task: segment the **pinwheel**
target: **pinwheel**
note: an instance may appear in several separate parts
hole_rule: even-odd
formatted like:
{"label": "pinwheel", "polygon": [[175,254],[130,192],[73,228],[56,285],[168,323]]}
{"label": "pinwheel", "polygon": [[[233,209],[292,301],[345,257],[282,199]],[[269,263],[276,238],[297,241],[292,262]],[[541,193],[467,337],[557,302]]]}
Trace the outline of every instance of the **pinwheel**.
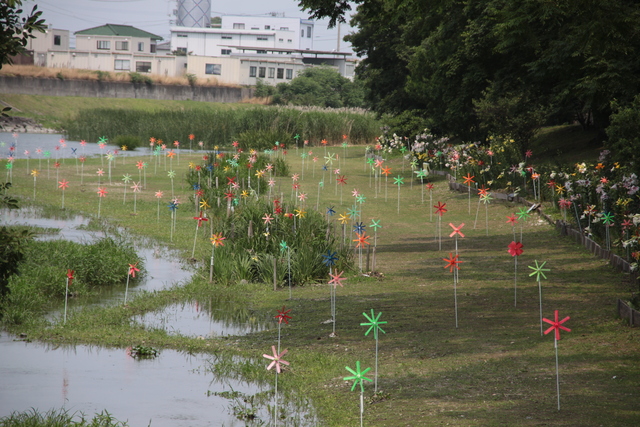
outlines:
{"label": "pinwheel", "polygon": [[432,206],[436,209],[435,213],[439,216],[437,217],[436,230],[438,235],[439,249],[440,250],[441,250],[442,236],[441,227],[441,223],[443,214],[447,212],[446,205],[446,203],[441,203],[443,202],[438,201],[438,204]]}
{"label": "pinwheel", "polygon": [[175,219],[176,215],[175,211],[178,209],[179,205],[177,199],[172,199],[167,207],[168,207],[171,213],[171,218],[170,237],[170,241],[172,241],[173,236],[173,232],[175,228]]}
{"label": "pinwheel", "polygon": [[512,241],[508,246],[508,252],[514,259],[514,307],[518,306],[517,305],[517,262],[518,258],[523,252],[523,246],[521,242]]}
{"label": "pinwheel", "polygon": [[127,277],[125,292],[124,301],[124,305],[128,304],[127,303],[128,288],[129,284],[130,277],[136,278],[136,272],[137,272],[141,271],[137,268],[137,262],[134,264],[129,264],[129,267]]}
{"label": "pinwheel", "polygon": [[132,179],[130,174],[124,174],[122,180],[124,182],[124,186],[123,205],[126,201],[127,184],[132,180]]}
{"label": "pinwheel", "polygon": [[400,211],[400,188],[403,183],[404,185],[404,178],[399,175],[395,178],[394,179],[394,185],[397,185],[398,187],[398,199],[397,212],[399,215]]}
{"label": "pinwheel", "polygon": [[384,174],[385,176],[385,202],[387,202],[387,198],[388,182],[388,177],[391,173],[391,169],[389,167],[385,168],[383,167],[381,170],[381,174]]}
{"label": "pinwheel", "polygon": [[379,336],[378,332],[387,333],[379,326],[382,324],[386,324],[386,321],[379,321],[382,311],[375,316],[374,309],[371,309],[371,317],[364,312],[362,313],[368,321],[360,324],[362,326],[369,326],[368,330],[364,333],[366,337],[372,330],[376,342],[375,363],[375,372],[374,393],[377,393],[378,364],[378,346]]}
{"label": "pinwheel", "polygon": [[208,220],[201,210],[199,214],[199,215],[192,218],[197,221],[196,224],[195,234],[194,239],[194,243],[192,253],[192,260],[195,256],[195,250],[196,246],[198,229],[200,228],[203,222],[207,222]]}
{"label": "pinwheel", "polygon": [[222,236],[222,233],[213,233],[210,238],[212,245],[212,251],[210,261],[210,265],[209,280],[210,284],[213,280],[214,257],[215,255],[215,248],[219,246],[225,246],[223,241],[227,238]]}
{"label": "pinwheel", "polygon": [[108,191],[103,187],[99,187],[97,193],[99,195],[98,218],[100,218],[101,208],[101,202],[102,198],[106,197],[106,194],[108,194]]}
{"label": "pinwheel", "polygon": [[160,199],[162,198],[163,194],[163,192],[162,191],[158,191],[155,194],[156,199],[157,197],[157,223],[159,223],[160,215]]}
{"label": "pinwheel", "polygon": [[569,315],[563,319],[559,321],[559,314],[558,310],[554,310],[554,321],[548,319],[544,318],[542,320],[552,325],[544,333],[545,335],[552,331],[555,331],[554,344],[555,351],[556,373],[557,402],[558,411],[560,408],[560,393],[559,380],[558,357],[558,342],[560,339],[560,329],[561,329],[570,333],[571,329],[561,325],[570,319]]}
{"label": "pinwheel", "polygon": [[[341,192],[341,205],[343,202],[343,189],[345,184],[346,186],[346,179],[344,175],[341,175],[336,178],[337,183],[340,184]],[[337,187],[336,188],[337,190]]]}
{"label": "pinwheel", "polygon": [[34,182],[34,188],[33,195],[34,201],[36,198],[36,185],[37,177],[40,173],[37,169],[33,169],[30,174],[33,176]]}
{"label": "pinwheel", "polygon": [[174,196],[174,179],[176,175],[176,172],[172,170],[169,170],[167,174],[171,181],[171,189],[172,199]]}
{"label": "pinwheel", "polygon": [[374,242],[372,258],[372,271],[375,271],[376,262],[377,240],[377,229],[383,227],[379,224],[381,220],[377,220],[372,219],[372,223],[368,226],[374,229]]}
{"label": "pinwheel", "polygon": [[450,233],[449,237],[455,237],[455,247],[456,255],[458,255],[458,237],[459,235],[462,239],[466,236],[461,232],[462,227],[464,227],[465,223],[461,223],[458,227],[455,226],[451,223],[449,223],[450,227],[454,230]]}
{"label": "pinwheel", "polygon": [[134,215],[137,215],[137,193],[141,191],[141,184],[140,182],[136,183],[135,181],[131,187],[132,191],[133,189],[134,199]]}
{"label": "pinwheel", "polygon": [[605,232],[607,250],[610,250],[610,235],[609,228],[614,222],[614,214],[610,212],[603,212],[602,215],[602,219],[603,223],[605,226]]}
{"label": "pinwheel", "polygon": [[471,189],[471,184],[475,182],[473,179],[476,176],[471,176],[470,172],[469,174],[468,172],[467,176],[463,177],[464,181],[464,184],[468,186],[468,212],[470,215],[470,207],[471,203],[470,199]]}
{"label": "pinwheel", "polygon": [[455,320],[456,328],[458,328],[458,320],[457,297],[457,286],[458,278],[459,264],[463,262],[459,260],[458,255],[454,255],[450,253],[449,259],[444,258],[442,259],[448,263],[444,267],[445,269],[449,268],[450,272],[454,273],[454,300],[455,316]]}
{"label": "pinwheel", "polygon": [[270,370],[275,367],[276,374],[275,377],[274,405],[274,426],[277,425],[278,411],[278,376],[282,371],[281,364],[286,365],[290,365],[290,363],[281,358],[289,351],[285,349],[281,352],[276,350],[275,346],[272,346],[272,355],[267,354],[263,354],[264,358],[271,360],[271,363],[267,366],[267,370]]}
{"label": "pinwheel", "polygon": [[546,271],[550,271],[550,269],[542,268],[546,265],[546,261],[539,265],[537,260],[535,260],[535,267],[531,266],[527,267],[534,271],[528,275],[531,277],[535,275],[538,283],[539,295],[539,300],[540,322],[540,332],[542,337],[543,332],[542,313],[542,302],[541,281],[540,277],[541,275],[544,279],[548,279],[544,273]]}
{"label": "pinwheel", "polygon": [[66,279],[65,296],[64,317],[64,324],[66,324],[67,314],[67,307],[69,288],[72,284],[73,278],[74,280],[74,271],[70,269],[67,270]]}
{"label": "pinwheel", "polygon": [[98,186],[102,185],[101,184],[101,178],[104,174],[104,170],[101,168],[99,168],[96,172],[98,176]]}
{"label": "pinwheel", "polygon": [[353,375],[342,378],[346,381],[354,380],[351,390],[352,392],[359,383],[361,391],[360,396],[360,423],[361,427],[362,427],[363,423],[364,403],[364,389],[363,382],[366,381],[372,382],[374,381],[364,375],[372,368],[367,368],[362,372],[360,365],[360,361],[356,361],[356,369],[354,370],[349,367],[344,368]]}
{"label": "pinwheel", "polygon": [[65,189],[68,188],[68,180],[67,182],[64,178],[63,180],[58,182],[58,188],[62,189],[62,209],[64,209],[64,197]]}
{"label": "pinwheel", "polygon": [[[108,140],[105,135],[101,137],[99,137],[98,142],[99,147],[102,152],[105,148],[107,144]],[[101,156],[101,165],[104,166],[104,158],[102,153]]]}
{"label": "pinwheel", "polygon": [[328,217],[332,216],[337,212],[334,210],[334,206],[330,206],[329,208],[328,206],[326,213]]}

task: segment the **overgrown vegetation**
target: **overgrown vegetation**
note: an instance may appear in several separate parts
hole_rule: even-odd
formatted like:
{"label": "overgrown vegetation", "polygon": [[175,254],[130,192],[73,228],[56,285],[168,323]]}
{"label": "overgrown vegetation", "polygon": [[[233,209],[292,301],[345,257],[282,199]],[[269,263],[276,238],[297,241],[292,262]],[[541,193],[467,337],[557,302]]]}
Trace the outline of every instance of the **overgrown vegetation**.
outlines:
{"label": "overgrown vegetation", "polygon": [[[198,141],[204,141],[205,149],[211,149],[215,146],[224,146],[245,135],[245,144],[250,145],[252,141],[246,141],[247,132],[271,132],[282,137],[288,136],[288,140],[278,141],[287,144],[292,143],[297,134],[300,140],[307,140],[312,145],[318,144],[321,140],[342,141],[344,135],[348,135],[351,143],[363,143],[371,140],[379,133],[379,124],[371,114],[341,111],[304,111],[290,108],[273,107],[232,108],[220,106],[208,109],[187,109],[183,111],[150,111],[111,109],[89,109],[78,111],[76,115],[63,120],[62,125],[70,139],[96,141],[105,135],[111,138],[121,135],[128,135],[147,140],[151,137],[171,143],[176,140],[184,142],[189,134],[194,134]],[[185,135],[185,128],[190,130]],[[275,144],[276,140],[268,143]]]}
{"label": "overgrown vegetation", "polygon": [[119,421],[115,418],[106,410],[95,414],[92,418],[88,418],[83,412],[72,412],[63,408],[61,409],[52,409],[43,413],[36,409],[32,409],[21,412],[17,411],[8,416],[0,418],[0,426],[3,427],[127,427],[128,423]]}

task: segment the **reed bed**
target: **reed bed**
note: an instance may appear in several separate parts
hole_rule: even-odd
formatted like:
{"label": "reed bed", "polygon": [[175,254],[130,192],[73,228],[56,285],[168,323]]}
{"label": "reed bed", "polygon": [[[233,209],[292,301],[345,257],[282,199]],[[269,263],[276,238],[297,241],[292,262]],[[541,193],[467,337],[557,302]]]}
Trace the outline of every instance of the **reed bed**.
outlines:
{"label": "reed bed", "polygon": [[297,141],[302,145],[305,140],[311,145],[319,145],[323,139],[333,144],[345,141],[351,144],[360,144],[371,143],[379,133],[380,125],[373,114],[317,111],[302,111],[294,109],[277,107],[254,107],[234,108],[226,106],[207,109],[187,109],[180,111],[145,111],[122,109],[92,109],[80,111],[75,117],[69,118],[61,124],[66,131],[69,139],[95,141],[104,136],[112,140],[119,135],[134,135],[146,140],[152,137],[168,142],[187,140],[189,134],[193,134],[198,141],[203,141],[206,149],[227,145],[231,141],[239,139],[243,133],[256,131],[275,132],[282,138],[279,142],[289,145]]}

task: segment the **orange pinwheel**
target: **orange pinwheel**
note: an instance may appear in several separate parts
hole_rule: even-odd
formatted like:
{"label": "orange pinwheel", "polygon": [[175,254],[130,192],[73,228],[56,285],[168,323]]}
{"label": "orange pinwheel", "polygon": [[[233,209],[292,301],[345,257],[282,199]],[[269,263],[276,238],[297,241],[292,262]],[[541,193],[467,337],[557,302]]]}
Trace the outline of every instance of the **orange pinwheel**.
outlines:
{"label": "orange pinwheel", "polygon": [[214,247],[223,246],[224,246],[223,240],[227,239],[221,235],[223,234],[221,233],[213,233],[210,239]]}
{"label": "orange pinwheel", "polygon": [[480,197],[485,196],[487,196],[490,189],[491,188],[485,188],[485,187],[483,184],[482,187],[478,189],[478,194]]}
{"label": "orange pinwheel", "polygon": [[364,247],[365,244],[370,246],[370,241],[369,243],[367,239],[371,238],[370,237],[370,236],[365,235],[364,231],[363,233],[356,233],[357,239],[352,240],[356,243],[357,241],[356,248]]}
{"label": "orange pinwheel", "polygon": [[391,173],[391,168],[389,167],[382,167],[382,169],[381,173],[388,177]]}
{"label": "orange pinwheel", "polygon": [[467,175],[468,176],[463,177],[464,181],[464,185],[465,184],[470,186],[472,183],[476,182],[472,179],[476,176],[471,176],[469,172]]}
{"label": "orange pinwheel", "polygon": [[458,263],[459,264],[463,262],[458,259],[459,256],[457,255],[454,256],[451,252],[450,254],[450,258],[449,259],[443,258],[443,261],[446,261],[448,264],[444,266],[445,270],[447,268],[449,268],[451,273],[452,272],[455,267],[458,271],[459,269]]}

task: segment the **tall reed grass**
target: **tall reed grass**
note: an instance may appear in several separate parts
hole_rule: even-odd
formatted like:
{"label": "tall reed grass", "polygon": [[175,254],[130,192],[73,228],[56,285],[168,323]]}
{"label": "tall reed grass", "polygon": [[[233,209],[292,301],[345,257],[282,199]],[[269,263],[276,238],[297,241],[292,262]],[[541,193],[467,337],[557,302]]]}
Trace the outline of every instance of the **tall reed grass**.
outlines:
{"label": "tall reed grass", "polygon": [[80,111],[76,116],[63,121],[62,125],[70,139],[95,141],[104,136],[113,139],[120,135],[131,135],[147,140],[152,137],[168,142],[178,141],[185,142],[190,134],[195,135],[196,140],[205,142],[204,148],[210,149],[214,146],[225,146],[244,135],[244,144],[251,146],[251,138],[257,132],[270,132],[282,140],[278,141],[289,146],[295,142],[297,134],[300,146],[306,140],[312,145],[318,145],[323,139],[333,143],[343,143],[343,135],[347,136],[347,142],[351,144],[371,143],[379,133],[380,125],[372,113],[308,111],[279,107],[249,107],[213,106],[207,109],[199,108],[187,109],[180,111],[148,111],[113,109],[95,109]]}

